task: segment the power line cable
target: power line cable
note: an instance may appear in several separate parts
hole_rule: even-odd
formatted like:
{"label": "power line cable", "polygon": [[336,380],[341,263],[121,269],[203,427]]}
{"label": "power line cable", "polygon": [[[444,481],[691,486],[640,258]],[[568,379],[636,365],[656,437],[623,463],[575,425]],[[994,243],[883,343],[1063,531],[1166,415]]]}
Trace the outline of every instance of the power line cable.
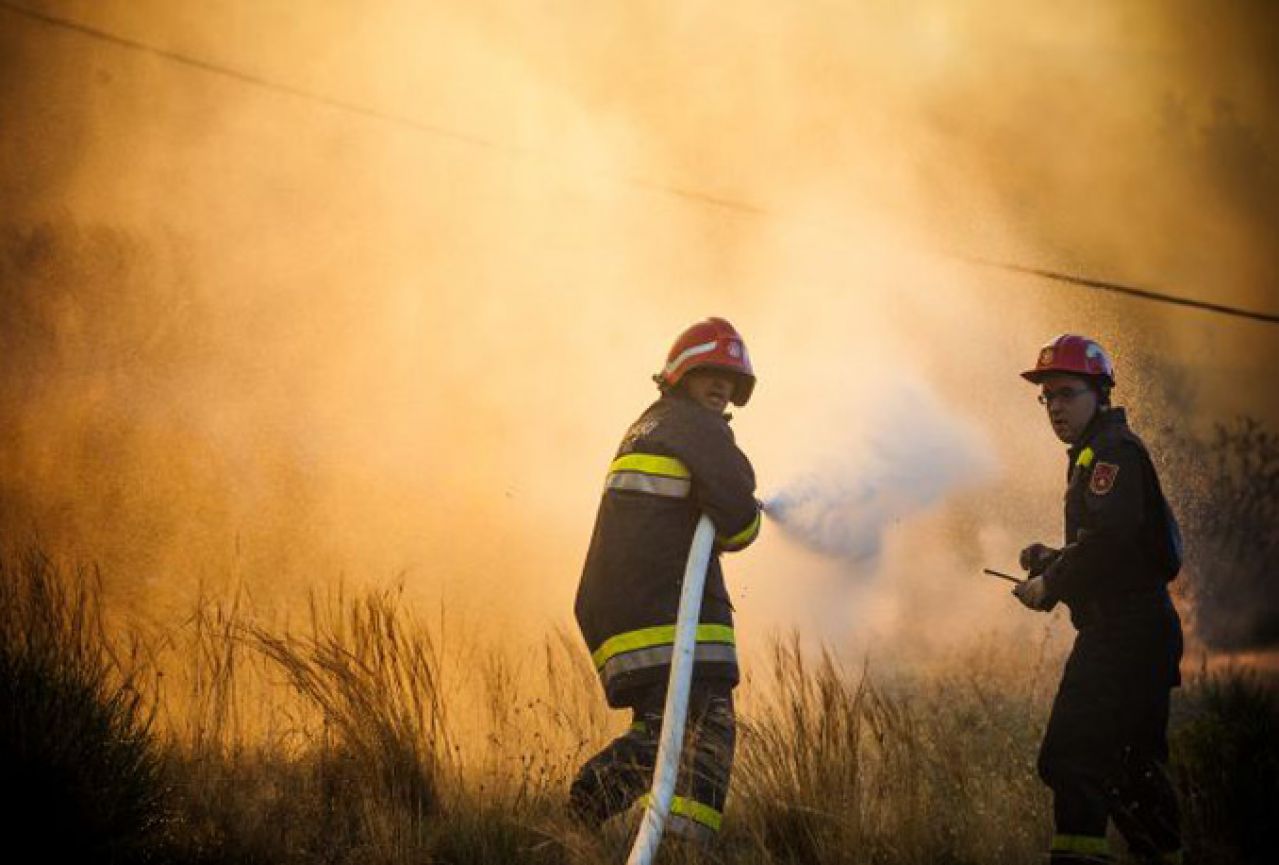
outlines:
{"label": "power line cable", "polygon": [[979,265],[1038,277],[1101,291],[1105,291],[1165,303],[1193,308],[1270,323],[1279,323],[1279,315],[1254,311],[1226,305],[1171,295],[1149,289],[1055,271],[1010,263],[977,258],[965,257],[966,261]]}
{"label": "power line cable", "polygon": [[[15,14],[52,27],[60,28],[123,48],[140,52],[205,72],[234,80],[240,83],[314,102],[336,110],[408,128],[463,144],[528,156],[543,156],[538,150],[487,138],[436,124],[427,123],[411,117],[347,101],[270,79],[226,65],[209,61],[106,31],[68,18],[30,9],[6,0],[0,0],[0,7]],[[639,178],[621,178],[614,176],[607,178],[612,182],[738,212],[759,215],[764,212],[755,205],[726,197]]]}
{"label": "power line cable", "polygon": [[29,9],[5,0],[0,0],[0,7],[19,15],[55,27],[66,29],[94,39],[144,53],[251,85],[319,103],[335,109],[405,126],[472,145],[494,148],[515,149],[477,136],[403,117],[274,81],[224,65],[211,62],[108,32],[65,18]]}
{"label": "power line cable", "polygon": [[[67,18],[33,10],[6,0],[0,0],[0,8],[52,27],[61,28],[124,48],[141,52],[252,86],[315,102],[336,110],[404,127],[467,145],[525,155],[541,155],[532,149],[490,139],[296,87],[233,68],[99,29]],[[1139,287],[1051,270],[980,258],[959,256],[971,263],[1087,288],[1269,323],[1279,323],[1279,315],[1176,296]],[[613,182],[754,216],[769,216],[763,208],[747,202],[641,179],[610,177]]]}

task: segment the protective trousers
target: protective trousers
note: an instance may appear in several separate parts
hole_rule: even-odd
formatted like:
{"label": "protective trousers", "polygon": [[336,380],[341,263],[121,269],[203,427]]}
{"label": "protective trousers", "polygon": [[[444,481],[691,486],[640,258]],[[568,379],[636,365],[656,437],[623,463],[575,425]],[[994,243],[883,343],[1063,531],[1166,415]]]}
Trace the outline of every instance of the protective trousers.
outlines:
{"label": "protective trousers", "polygon": [[[691,694],[681,761],[667,832],[702,844],[711,843],[719,831],[730,778],[735,744],[735,718],[731,688],[694,682]],[[663,720],[665,687],[647,690],[633,708],[633,722],[627,731],[584,764],[570,788],[570,808],[577,819],[591,827],[597,827],[609,818],[628,809],[651,788]]]}
{"label": "protective trousers", "polygon": [[1170,688],[1176,683],[1175,667],[1181,653],[1180,633],[1174,638],[1155,619],[1142,622],[1108,623],[1080,630],[1053,705],[1038,762],[1039,777],[1053,790],[1055,830],[1050,860],[1054,863],[1093,863],[1110,861],[1106,838],[1107,820],[1112,820],[1136,858],[1147,863],[1179,863],[1181,845],[1177,797],[1163,767],[1168,757],[1167,730]]}

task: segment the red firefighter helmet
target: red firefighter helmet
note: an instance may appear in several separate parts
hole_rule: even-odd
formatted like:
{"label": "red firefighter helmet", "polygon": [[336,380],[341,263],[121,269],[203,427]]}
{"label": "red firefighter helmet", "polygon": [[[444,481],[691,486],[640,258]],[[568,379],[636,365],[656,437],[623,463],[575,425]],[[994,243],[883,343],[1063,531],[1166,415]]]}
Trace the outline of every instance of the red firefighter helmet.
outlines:
{"label": "red firefighter helmet", "polygon": [[1099,344],[1093,340],[1076,334],[1062,334],[1041,348],[1034,368],[1021,373],[1024,378],[1038,385],[1049,374],[1068,374],[1100,378],[1109,386],[1113,386],[1115,382],[1113,365],[1109,357]]}
{"label": "red firefighter helmet", "polygon": [[732,401],[735,405],[744,406],[751,396],[756,380],[744,342],[734,327],[724,318],[712,317],[688,327],[676,340],[669,351],[665,366],[654,378],[662,389],[674,388],[690,371],[700,368],[712,368],[721,369],[733,374],[734,383]]}

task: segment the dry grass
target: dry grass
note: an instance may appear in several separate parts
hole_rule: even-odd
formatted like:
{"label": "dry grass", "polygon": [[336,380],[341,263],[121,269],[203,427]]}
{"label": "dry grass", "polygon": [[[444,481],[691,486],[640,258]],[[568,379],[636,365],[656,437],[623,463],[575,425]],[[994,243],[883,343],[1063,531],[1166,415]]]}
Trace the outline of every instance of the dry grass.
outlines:
{"label": "dry grass", "polygon": [[828,652],[807,660],[794,640],[775,644],[771,666],[772,679],[745,718],[729,840],[741,848],[739,861],[830,862],[1000,862],[1032,857],[1041,844],[1045,801],[1033,777],[1036,723],[1043,702],[1027,689],[1009,690],[1010,680],[989,681],[963,662],[925,679],[898,675],[877,684],[867,665],[854,672],[844,670]]}
{"label": "dry grass", "polygon": [[[531,862],[561,865],[624,861],[627,825],[620,819],[600,838],[572,827],[561,808],[567,784],[580,763],[628,720],[603,708],[589,660],[574,635],[554,632],[539,645],[498,650],[480,641],[455,639],[447,646],[407,608],[399,590],[313,598],[299,627],[257,618],[244,593],[198,598],[190,615],[166,633],[117,642],[103,625],[91,578],[61,575],[42,555],[0,561],[0,658],[6,691],[5,760],[13,760],[13,743],[39,742],[38,761],[66,753],[87,767],[73,789],[120,805],[129,820],[105,823],[94,853],[101,861],[401,863]],[[671,846],[666,862],[991,863],[1034,861],[1050,831],[1047,794],[1034,778],[1033,761],[1063,647],[1045,639],[1015,652],[991,636],[933,671],[847,668],[829,652],[804,652],[794,638],[778,640],[739,695],[741,731],[724,838],[712,857]],[[1201,682],[1180,698],[1179,771],[1195,845],[1213,861],[1244,861],[1259,837],[1254,820],[1242,829],[1229,810],[1242,801],[1274,825],[1276,731],[1273,689],[1235,677]],[[32,782],[6,772],[6,796],[24,795]],[[97,820],[65,805],[63,821]],[[1260,768],[1242,789],[1240,771]],[[19,729],[14,719],[45,718]]]}

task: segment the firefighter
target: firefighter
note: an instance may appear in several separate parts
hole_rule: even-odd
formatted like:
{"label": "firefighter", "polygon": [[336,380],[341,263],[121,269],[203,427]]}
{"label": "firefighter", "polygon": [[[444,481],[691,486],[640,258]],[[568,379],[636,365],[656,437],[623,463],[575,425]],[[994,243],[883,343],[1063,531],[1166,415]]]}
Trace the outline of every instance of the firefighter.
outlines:
{"label": "firefighter", "polygon": [[1033,610],[1048,611],[1058,602],[1066,604],[1077,634],[1055,698],[1038,759],[1038,773],[1053,793],[1054,833],[1049,860],[1053,863],[1098,863],[1111,861],[1105,836],[1111,820],[1138,861],[1153,863],[1181,862],[1178,801],[1164,769],[1168,756],[1167,729],[1171,689],[1180,684],[1179,664],[1183,646],[1181,624],[1166,587],[1181,566],[1181,537],[1145,444],[1128,426],[1124,409],[1110,406],[1115,379],[1111,360],[1096,341],[1066,333],[1042,348],[1034,368],[1021,374],[1039,387],[1053,432],[1069,447],[1065,517],[1065,543],[1059,550],[1037,542],[1023,549],[1020,560],[1029,577],[1013,590],[1022,603]]}
{"label": "firefighter", "polygon": [[686,329],[673,344],[663,369],[654,378],[662,395],[626,431],[608,472],[575,603],[575,614],[611,707],[631,710],[630,729],[582,766],[570,789],[570,811],[592,829],[629,807],[648,790],[654,770],[671,663],[682,576],[700,514],[708,514],[718,534],[708,568],[698,627],[685,744],[667,832],[702,844],[714,840],[720,826],[734,752],[735,722],[732,692],[739,679],[731,605],[718,555],[743,549],[757,538],[761,520],[752,465],[736,444],[725,408],[747,404],[756,381],[742,338],[727,320],[711,317]]}

